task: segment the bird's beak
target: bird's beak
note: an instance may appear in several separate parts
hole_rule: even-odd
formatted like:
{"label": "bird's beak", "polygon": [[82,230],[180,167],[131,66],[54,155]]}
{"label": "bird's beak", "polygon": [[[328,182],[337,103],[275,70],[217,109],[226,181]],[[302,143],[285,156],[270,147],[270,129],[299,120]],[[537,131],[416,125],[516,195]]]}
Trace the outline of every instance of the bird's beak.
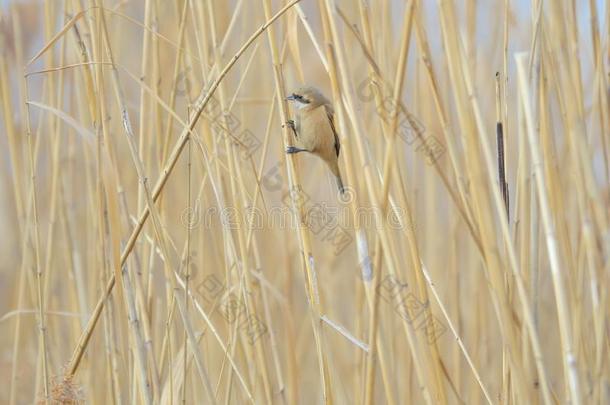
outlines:
{"label": "bird's beak", "polygon": [[294,101],[296,99],[294,94],[290,94],[292,95],[287,96],[285,99],[289,101]]}

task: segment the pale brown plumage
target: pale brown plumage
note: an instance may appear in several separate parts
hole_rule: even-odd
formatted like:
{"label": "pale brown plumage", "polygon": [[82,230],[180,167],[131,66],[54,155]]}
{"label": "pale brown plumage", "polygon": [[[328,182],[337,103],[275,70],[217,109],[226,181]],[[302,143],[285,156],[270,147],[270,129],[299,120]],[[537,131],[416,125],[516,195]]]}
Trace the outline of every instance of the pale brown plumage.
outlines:
{"label": "pale brown plumage", "polygon": [[340,143],[333,120],[334,111],[329,101],[316,89],[312,87],[304,87],[296,90],[286,98],[293,103],[295,110],[295,121],[289,123],[294,130],[294,146],[288,148],[286,153],[296,153],[304,151],[310,152],[324,160],[336,178],[338,189],[342,194],[344,190],[338,163],[338,158],[340,150]]}

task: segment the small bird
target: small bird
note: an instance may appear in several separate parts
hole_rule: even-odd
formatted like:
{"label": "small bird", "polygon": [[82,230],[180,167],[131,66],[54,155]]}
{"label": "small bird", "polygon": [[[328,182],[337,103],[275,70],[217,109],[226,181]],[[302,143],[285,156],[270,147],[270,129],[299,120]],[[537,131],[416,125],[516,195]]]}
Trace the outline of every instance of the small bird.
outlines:
{"label": "small bird", "polygon": [[286,153],[293,154],[306,151],[314,154],[324,160],[335,177],[339,191],[343,195],[344,189],[338,163],[338,158],[340,151],[340,143],[333,120],[334,112],[332,105],[316,88],[308,86],[297,89],[285,99],[292,102],[296,110],[295,120],[287,123],[293,130],[295,138],[294,145],[287,148]]}

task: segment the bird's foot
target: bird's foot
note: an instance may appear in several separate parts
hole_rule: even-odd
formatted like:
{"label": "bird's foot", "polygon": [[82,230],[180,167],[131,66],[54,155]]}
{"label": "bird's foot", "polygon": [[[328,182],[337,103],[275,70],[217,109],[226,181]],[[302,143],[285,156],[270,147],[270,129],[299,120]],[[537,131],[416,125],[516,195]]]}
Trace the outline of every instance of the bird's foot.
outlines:
{"label": "bird's foot", "polygon": [[289,127],[292,131],[296,139],[297,137],[297,133],[295,124],[293,120],[288,120],[287,122],[286,120],[285,126]]}
{"label": "bird's foot", "polygon": [[292,129],[295,130],[295,124],[293,120],[287,120],[285,124],[285,126],[287,126]]}

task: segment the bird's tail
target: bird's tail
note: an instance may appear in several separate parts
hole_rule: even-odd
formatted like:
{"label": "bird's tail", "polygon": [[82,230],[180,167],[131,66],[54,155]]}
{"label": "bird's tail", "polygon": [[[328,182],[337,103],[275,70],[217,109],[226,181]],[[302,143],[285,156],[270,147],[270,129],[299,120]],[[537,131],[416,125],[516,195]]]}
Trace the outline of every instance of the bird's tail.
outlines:
{"label": "bird's tail", "polygon": [[328,161],[329,160],[326,161],[328,165],[335,177],[338,189],[342,197],[343,194],[344,196],[345,191],[345,187],[344,187],[342,179],[340,170],[337,161]]}
{"label": "bird's tail", "polygon": [[336,178],[337,185],[338,189],[342,196],[345,192],[345,189],[340,175],[337,175]]}

